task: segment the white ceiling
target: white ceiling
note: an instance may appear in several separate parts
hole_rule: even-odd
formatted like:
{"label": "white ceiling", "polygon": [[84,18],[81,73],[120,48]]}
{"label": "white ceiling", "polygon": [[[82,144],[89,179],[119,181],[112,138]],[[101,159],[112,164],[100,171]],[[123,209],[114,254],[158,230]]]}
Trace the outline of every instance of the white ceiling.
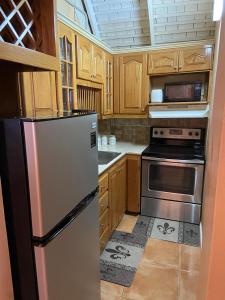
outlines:
{"label": "white ceiling", "polygon": [[[85,4],[87,13],[94,33],[98,38],[114,49],[128,48],[162,44],[176,42],[181,42],[203,40],[214,38],[215,34],[215,24],[212,19],[213,4],[214,0],[83,0]],[[82,0],[58,0],[61,7],[66,6],[69,2],[70,7],[64,8],[68,13],[73,9],[76,20],[83,28],[90,30],[87,20],[86,13],[83,9]]]}

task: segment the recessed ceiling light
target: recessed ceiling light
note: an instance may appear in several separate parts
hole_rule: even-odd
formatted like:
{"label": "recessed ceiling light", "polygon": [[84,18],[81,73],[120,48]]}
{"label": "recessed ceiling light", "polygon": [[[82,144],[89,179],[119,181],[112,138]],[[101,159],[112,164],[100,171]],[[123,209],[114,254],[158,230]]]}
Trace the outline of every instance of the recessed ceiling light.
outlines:
{"label": "recessed ceiling light", "polygon": [[223,8],[223,0],[214,0],[213,18],[213,21],[219,21],[221,19]]}

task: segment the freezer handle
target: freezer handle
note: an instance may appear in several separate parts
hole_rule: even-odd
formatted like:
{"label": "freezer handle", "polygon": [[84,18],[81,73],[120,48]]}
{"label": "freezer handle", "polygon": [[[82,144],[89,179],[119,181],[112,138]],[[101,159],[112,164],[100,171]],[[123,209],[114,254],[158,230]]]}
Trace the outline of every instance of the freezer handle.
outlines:
{"label": "freezer handle", "polygon": [[96,189],[87,196],[68,214],[54,227],[47,234],[42,237],[33,236],[32,241],[33,241],[33,245],[37,247],[44,247],[54,239],[65,229],[79,216],[82,212],[96,197],[98,193],[98,186]]}

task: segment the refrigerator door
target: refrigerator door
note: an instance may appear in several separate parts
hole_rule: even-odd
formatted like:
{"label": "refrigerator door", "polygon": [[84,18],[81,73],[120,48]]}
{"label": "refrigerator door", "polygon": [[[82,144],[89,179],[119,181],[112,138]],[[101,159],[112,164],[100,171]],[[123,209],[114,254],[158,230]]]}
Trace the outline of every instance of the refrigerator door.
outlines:
{"label": "refrigerator door", "polygon": [[100,300],[99,251],[98,222],[94,222],[98,219],[98,200],[96,196],[95,198],[69,226],[65,229],[49,243],[44,247],[35,247],[35,254],[39,295],[40,300],[65,300],[69,299],[90,300]]}
{"label": "refrigerator door", "polygon": [[33,235],[41,237],[46,234],[86,196],[90,193],[97,187],[98,183],[97,153],[96,140],[96,125],[97,121],[96,114],[82,116],[30,122],[23,122],[26,151],[28,175],[32,221]]}

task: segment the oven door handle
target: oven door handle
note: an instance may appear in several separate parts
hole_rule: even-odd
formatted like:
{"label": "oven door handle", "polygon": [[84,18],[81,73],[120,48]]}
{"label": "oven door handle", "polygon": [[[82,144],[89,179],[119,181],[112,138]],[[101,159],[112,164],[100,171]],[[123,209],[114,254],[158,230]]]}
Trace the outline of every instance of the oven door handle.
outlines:
{"label": "oven door handle", "polygon": [[189,160],[184,160],[172,159],[160,158],[154,157],[142,156],[142,158],[143,160],[154,161],[166,162],[179,163],[196,164],[200,164],[204,165],[205,162],[202,160],[197,159]]}

